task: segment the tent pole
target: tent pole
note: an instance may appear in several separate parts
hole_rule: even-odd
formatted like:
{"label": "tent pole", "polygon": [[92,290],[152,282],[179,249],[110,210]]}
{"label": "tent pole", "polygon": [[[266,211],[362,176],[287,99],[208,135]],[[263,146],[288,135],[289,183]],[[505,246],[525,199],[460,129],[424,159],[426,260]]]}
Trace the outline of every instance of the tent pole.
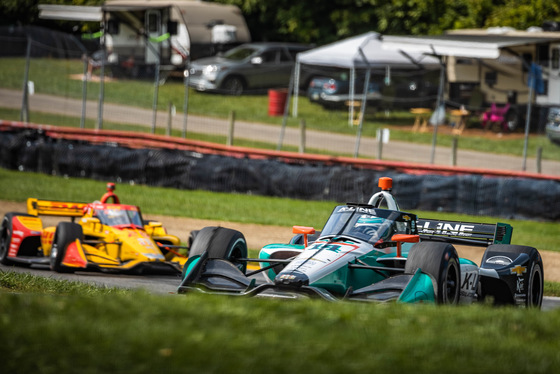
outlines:
{"label": "tent pole", "polygon": [[354,107],[353,105],[355,97],[355,68],[353,65],[350,71],[350,89],[349,118],[348,123],[350,127],[351,127],[353,123]]}
{"label": "tent pole", "polygon": [[366,102],[368,88],[370,79],[371,70],[368,66],[367,72],[366,70],[365,84],[363,92],[363,96],[360,109],[359,122],[358,132],[357,135],[355,147],[354,158],[357,158],[359,153],[359,148],[361,140],[361,136],[363,127],[363,122],[365,114]]}
{"label": "tent pole", "polygon": [[360,109],[359,124],[354,153],[354,158],[357,158],[359,154],[359,149],[361,140],[361,136],[363,127],[363,121],[364,119],[367,100],[367,94],[369,86],[371,72],[371,68],[363,51],[361,47],[358,49],[361,56],[367,67],[363,91],[363,95],[361,104]]}
{"label": "tent pole", "polygon": [[289,105],[291,98],[292,89],[294,88],[294,74],[293,72],[290,76],[289,84],[288,89],[288,94],[285,105],[284,110],[283,118],[281,127],[280,134],[277,146],[277,151],[281,150],[282,147],[285,134],[285,130],[289,113]]}
{"label": "tent pole", "polygon": [[530,124],[531,110],[534,92],[536,78],[531,68],[529,75],[529,96],[527,106],[527,110],[525,128],[524,141],[523,154],[522,171],[526,171],[527,157],[528,144],[528,140]]}
{"label": "tent pole", "polygon": [[[443,94],[444,85],[445,77],[445,63],[443,63],[443,56],[438,56],[440,60],[440,80],[438,90],[438,95],[434,114],[441,107],[439,106],[444,105]],[[437,134],[439,121],[437,117],[434,126],[432,142],[432,147],[430,161],[431,164],[434,164],[435,160],[435,151],[437,140]]]}

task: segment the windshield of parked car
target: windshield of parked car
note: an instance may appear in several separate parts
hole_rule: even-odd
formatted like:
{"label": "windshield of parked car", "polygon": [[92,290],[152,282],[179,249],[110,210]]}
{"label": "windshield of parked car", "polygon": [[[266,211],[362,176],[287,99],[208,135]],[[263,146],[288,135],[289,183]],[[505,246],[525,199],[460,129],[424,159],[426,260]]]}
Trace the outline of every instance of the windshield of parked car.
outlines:
{"label": "windshield of parked car", "polygon": [[321,237],[331,235],[337,236],[341,235],[353,237],[362,240],[375,244],[380,240],[387,241],[396,233],[404,233],[408,234],[412,233],[410,216],[404,215],[400,212],[383,209],[353,206],[338,206],[333,211],[322,231]]}
{"label": "windshield of parked car", "polygon": [[255,48],[243,46],[242,46],[230,50],[223,55],[224,58],[231,60],[240,61],[245,59],[255,53],[258,50]]}
{"label": "windshield of parked car", "polygon": [[140,214],[137,210],[118,209],[110,208],[104,209],[96,209],[94,215],[94,216],[98,217],[102,224],[110,226],[133,226],[142,227],[142,220]]}

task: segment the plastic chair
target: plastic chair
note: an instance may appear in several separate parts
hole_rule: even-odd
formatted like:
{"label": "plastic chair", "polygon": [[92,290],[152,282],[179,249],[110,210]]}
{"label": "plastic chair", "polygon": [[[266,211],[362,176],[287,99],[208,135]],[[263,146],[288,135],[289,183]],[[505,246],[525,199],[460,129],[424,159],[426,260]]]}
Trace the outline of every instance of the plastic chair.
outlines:
{"label": "plastic chair", "polygon": [[488,125],[491,128],[495,123],[499,124],[501,128],[505,131],[509,131],[508,125],[506,119],[506,115],[510,108],[509,102],[502,107],[498,107],[495,103],[492,103],[490,110],[483,113],[482,118],[482,127],[486,130]]}

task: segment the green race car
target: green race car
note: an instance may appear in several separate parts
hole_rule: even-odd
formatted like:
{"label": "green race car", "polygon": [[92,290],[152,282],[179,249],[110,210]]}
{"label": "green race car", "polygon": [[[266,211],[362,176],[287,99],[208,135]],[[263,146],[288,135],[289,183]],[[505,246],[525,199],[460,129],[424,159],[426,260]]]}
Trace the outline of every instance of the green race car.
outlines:
{"label": "green race car", "polygon": [[[543,262],[536,248],[511,244],[512,227],[504,223],[488,224],[420,219],[413,214],[401,211],[391,193],[392,183],[391,178],[380,178],[381,191],[374,194],[367,204],[348,204],[335,207],[320,234],[310,227],[293,226],[295,235],[290,243],[265,245],[257,258],[247,258],[247,246],[243,234],[234,230],[218,227],[208,227],[201,230],[194,239],[178,292],[196,291],[254,296],[297,297],[301,295],[316,296],[329,300],[347,300],[384,302],[394,300],[407,303],[424,302],[444,304],[470,303],[486,299],[498,304],[541,307],[543,295]],[[480,266],[471,260],[459,258],[453,243],[487,247]],[[258,262],[261,268],[251,271],[247,270],[247,262]],[[264,274],[264,280],[257,280],[258,273]]]}

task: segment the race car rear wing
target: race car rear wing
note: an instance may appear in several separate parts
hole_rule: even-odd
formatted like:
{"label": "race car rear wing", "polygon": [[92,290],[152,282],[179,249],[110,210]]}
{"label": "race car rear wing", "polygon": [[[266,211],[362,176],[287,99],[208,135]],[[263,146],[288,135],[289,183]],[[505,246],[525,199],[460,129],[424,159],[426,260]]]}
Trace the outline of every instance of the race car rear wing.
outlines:
{"label": "race car rear wing", "polygon": [[68,202],[55,201],[41,200],[33,198],[28,198],[27,205],[28,214],[36,216],[40,215],[74,217],[79,217],[83,216],[83,209],[88,204],[84,203]]}
{"label": "race car rear wing", "polygon": [[423,219],[418,219],[417,224],[419,236],[423,240],[442,241],[457,244],[476,246],[487,246],[493,244],[510,244],[512,235],[513,228],[510,224],[500,223],[493,224],[450,221]]}

